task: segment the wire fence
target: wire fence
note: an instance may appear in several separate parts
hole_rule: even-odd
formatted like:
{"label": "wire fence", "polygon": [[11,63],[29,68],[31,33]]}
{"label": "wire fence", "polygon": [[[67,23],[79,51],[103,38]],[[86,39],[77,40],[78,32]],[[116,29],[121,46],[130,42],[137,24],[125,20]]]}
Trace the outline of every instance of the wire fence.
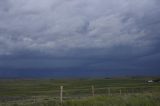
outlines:
{"label": "wire fence", "polygon": [[145,93],[152,93],[159,89],[160,92],[160,87],[156,87],[156,89],[153,87],[96,87],[93,85],[89,86],[91,87],[83,87],[71,89],[67,88],[64,87],[66,86],[61,86],[60,85],[59,90],[45,91],[36,91],[40,93],[42,92],[46,92],[50,93],[50,95],[30,96],[16,96],[4,97],[0,97],[0,103],[24,103],[22,102],[34,103],[42,101],[56,100],[62,102],[65,100],[80,99],[89,97],[100,96],[105,96],[122,95],[136,94]]}

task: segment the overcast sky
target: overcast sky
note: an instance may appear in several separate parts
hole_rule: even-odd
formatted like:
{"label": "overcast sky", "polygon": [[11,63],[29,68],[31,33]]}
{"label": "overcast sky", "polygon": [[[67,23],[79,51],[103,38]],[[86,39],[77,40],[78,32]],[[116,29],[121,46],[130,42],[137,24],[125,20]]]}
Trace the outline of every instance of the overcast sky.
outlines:
{"label": "overcast sky", "polygon": [[39,73],[39,75],[50,75],[54,73],[56,77],[56,72],[65,75],[80,74],[95,75],[148,75],[160,75],[160,4],[160,0],[0,0],[0,76],[14,76],[33,75]]}

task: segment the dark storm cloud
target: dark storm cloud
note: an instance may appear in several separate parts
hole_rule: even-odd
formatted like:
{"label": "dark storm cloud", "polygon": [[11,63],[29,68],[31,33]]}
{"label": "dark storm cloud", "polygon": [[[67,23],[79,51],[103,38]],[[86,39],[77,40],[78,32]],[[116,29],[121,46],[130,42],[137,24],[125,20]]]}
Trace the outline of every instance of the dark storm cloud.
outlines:
{"label": "dark storm cloud", "polygon": [[[160,22],[160,15],[159,0],[94,0],[26,0],[0,0],[0,66],[3,70],[8,68],[12,69],[23,68],[35,69],[48,68],[52,69],[63,68],[67,70],[74,68],[81,70],[118,70],[122,69],[127,70],[139,70],[156,69],[156,73],[160,68],[157,63],[160,59],[159,52],[160,38],[159,34]],[[152,66],[148,65],[150,60],[152,60]],[[146,65],[140,64],[142,63],[146,63]]]}

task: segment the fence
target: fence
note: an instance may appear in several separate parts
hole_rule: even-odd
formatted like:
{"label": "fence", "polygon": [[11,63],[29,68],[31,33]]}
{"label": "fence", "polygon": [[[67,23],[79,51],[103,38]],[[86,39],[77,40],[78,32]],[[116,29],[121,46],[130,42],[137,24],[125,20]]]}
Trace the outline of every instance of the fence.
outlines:
{"label": "fence", "polygon": [[146,92],[151,93],[153,92],[153,88],[151,87],[133,87],[135,88],[131,87],[104,87],[102,88],[96,87],[93,85],[91,86],[89,87],[91,88],[82,88],[70,89],[66,89],[65,91],[65,87],[61,86],[60,87],[60,95],[59,97],[61,102],[63,102],[63,100],[68,99],[83,98],[89,97],[91,96],[95,97],[94,96],[104,95],[102,96],[108,95],[106,96],[118,95],[122,95],[135,94],[144,93]]}
{"label": "fence", "polygon": [[[89,97],[93,96],[92,97],[101,95],[105,96],[105,95],[109,96],[116,95],[122,95],[135,94],[149,92],[151,93],[155,90],[151,87],[97,87],[93,85],[89,86],[91,87],[87,87],[83,88],[84,87],[71,89],[69,88],[65,88],[65,86],[61,86],[60,85],[59,90],[52,90],[54,91],[50,92],[50,96],[39,96],[25,97],[21,98],[19,97],[15,97],[20,100],[18,101],[24,101],[22,100],[29,102],[34,102],[32,103],[39,102],[45,100],[54,100],[52,99],[60,101],[61,103],[65,100],[76,99],[86,98]],[[7,102],[7,100],[4,100],[4,102]],[[11,97],[9,101],[12,100]],[[39,92],[43,92],[41,91],[36,91]],[[15,102],[14,100],[12,101]],[[14,97],[12,98],[14,99]]]}

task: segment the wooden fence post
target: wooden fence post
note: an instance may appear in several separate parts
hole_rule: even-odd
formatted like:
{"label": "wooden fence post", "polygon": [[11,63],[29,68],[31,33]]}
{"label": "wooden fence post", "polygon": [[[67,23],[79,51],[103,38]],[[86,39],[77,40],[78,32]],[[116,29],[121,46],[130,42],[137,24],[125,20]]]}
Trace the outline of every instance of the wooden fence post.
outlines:
{"label": "wooden fence post", "polygon": [[126,89],[126,95],[130,94],[129,93],[129,91],[127,87]]}
{"label": "wooden fence post", "polygon": [[63,86],[60,86],[60,101],[62,104],[63,100]]}
{"label": "wooden fence post", "polygon": [[134,88],[132,88],[132,92],[134,95]]}
{"label": "wooden fence post", "polygon": [[120,88],[120,96],[122,94],[122,90]]}
{"label": "wooden fence post", "polygon": [[36,96],[33,96],[33,100],[35,104],[36,102]]}
{"label": "wooden fence post", "polygon": [[95,93],[93,84],[92,86],[92,95],[94,98]]}
{"label": "wooden fence post", "polygon": [[108,89],[108,95],[110,96],[111,95],[111,91],[109,87]]}
{"label": "wooden fence post", "polygon": [[127,88],[124,88],[124,94],[127,95]]}

